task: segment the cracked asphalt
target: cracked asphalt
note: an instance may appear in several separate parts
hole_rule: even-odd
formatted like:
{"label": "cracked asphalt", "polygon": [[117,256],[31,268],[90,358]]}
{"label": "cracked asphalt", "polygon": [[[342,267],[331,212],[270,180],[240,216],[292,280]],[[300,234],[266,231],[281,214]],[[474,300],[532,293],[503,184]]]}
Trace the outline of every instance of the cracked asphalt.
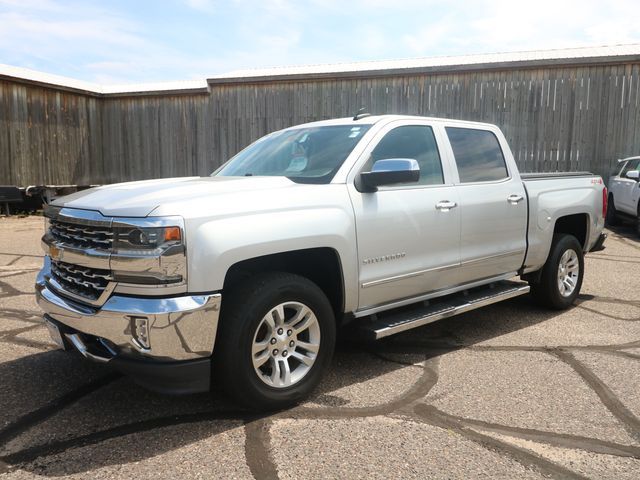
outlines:
{"label": "cracked asphalt", "polygon": [[56,350],[44,327],[33,294],[33,282],[42,260],[39,244],[43,223],[41,217],[0,218],[0,477],[8,479],[43,477],[102,478],[431,478],[589,478],[640,479],[640,244],[630,226],[611,231],[606,250],[587,256],[583,289],[577,307],[561,313],[538,309],[527,296],[435,323],[373,344],[341,343],[322,385],[308,402],[290,410],[262,417],[242,411],[219,394],[170,397],[150,393],[107,368],[82,361],[77,354]]}

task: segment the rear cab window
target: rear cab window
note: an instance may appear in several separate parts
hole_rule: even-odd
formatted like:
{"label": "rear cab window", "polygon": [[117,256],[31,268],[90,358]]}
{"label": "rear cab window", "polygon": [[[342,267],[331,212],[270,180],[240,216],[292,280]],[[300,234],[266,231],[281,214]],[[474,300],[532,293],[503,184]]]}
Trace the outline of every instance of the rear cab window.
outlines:
{"label": "rear cab window", "polygon": [[455,127],[445,127],[446,132],[452,148],[461,183],[490,182],[500,181],[509,178],[504,155],[497,138],[493,132],[485,130]]}

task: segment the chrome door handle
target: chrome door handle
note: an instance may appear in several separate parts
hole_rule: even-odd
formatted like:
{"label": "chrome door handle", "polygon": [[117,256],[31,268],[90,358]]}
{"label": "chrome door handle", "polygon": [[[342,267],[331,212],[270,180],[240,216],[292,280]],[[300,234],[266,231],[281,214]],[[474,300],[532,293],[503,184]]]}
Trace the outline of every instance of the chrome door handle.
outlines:
{"label": "chrome door handle", "polygon": [[507,199],[508,202],[515,205],[516,204],[523,200],[525,198],[521,195],[515,194],[511,194]]}
{"label": "chrome door handle", "polygon": [[436,204],[436,209],[440,210],[444,212],[448,211],[453,208],[457,207],[457,203],[446,200],[442,201],[441,201]]}

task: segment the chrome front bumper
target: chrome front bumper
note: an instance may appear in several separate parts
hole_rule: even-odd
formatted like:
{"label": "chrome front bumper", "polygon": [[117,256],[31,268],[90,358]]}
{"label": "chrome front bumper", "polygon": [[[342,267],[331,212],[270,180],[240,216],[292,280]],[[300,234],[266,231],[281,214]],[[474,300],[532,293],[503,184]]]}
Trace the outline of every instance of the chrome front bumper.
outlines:
{"label": "chrome front bumper", "polygon": [[[106,342],[116,354],[162,361],[177,361],[201,359],[211,356],[215,341],[221,302],[221,293],[163,298],[112,295],[100,308],[77,303],[59,294],[47,282],[49,262],[45,261],[44,267],[38,275],[36,282],[36,301],[48,317],[77,332],[95,337]],[[135,318],[147,318],[149,348],[142,347],[135,339],[133,334]]]}

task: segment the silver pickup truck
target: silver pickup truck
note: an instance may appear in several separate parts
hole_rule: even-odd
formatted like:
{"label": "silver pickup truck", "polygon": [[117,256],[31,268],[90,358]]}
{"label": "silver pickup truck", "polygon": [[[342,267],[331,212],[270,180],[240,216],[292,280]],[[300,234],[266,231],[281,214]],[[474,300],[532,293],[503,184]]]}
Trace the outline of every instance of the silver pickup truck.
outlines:
{"label": "silver pickup truck", "polygon": [[162,392],[183,393],[206,391],[214,383],[247,407],[265,410],[285,407],[303,399],[318,383],[331,358],[338,329],[373,340],[529,292],[543,305],[558,309],[570,307],[580,291],[584,271],[583,254],[602,248],[607,192],[601,178],[587,173],[521,175],[502,132],[494,125],[442,119],[388,115],[367,116],[310,123],[272,133],[250,145],[208,177],[161,179],[103,186],[58,199],[46,208],[46,229],[42,242],[46,256],[36,284],[37,299],[52,336],[63,349],[75,349],[88,359],[112,365],[143,385]]}

